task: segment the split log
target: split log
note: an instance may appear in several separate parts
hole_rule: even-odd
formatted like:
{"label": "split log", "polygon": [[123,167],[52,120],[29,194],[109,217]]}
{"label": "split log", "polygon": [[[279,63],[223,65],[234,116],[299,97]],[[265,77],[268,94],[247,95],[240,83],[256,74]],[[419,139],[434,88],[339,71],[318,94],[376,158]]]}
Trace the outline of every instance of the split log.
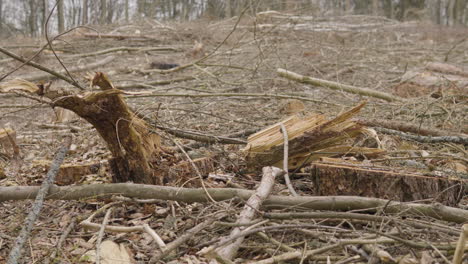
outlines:
{"label": "split log", "polygon": [[311,190],[314,195],[332,196],[335,195],[353,195],[369,197],[375,197],[405,202],[427,200],[432,202],[436,201],[449,206],[456,206],[464,196],[466,181],[439,177],[433,177],[415,173],[406,172],[393,168],[380,166],[376,167],[360,164],[345,163],[337,159],[336,162],[325,161],[315,162],[309,169],[311,182],[304,187]]}
{"label": "split log", "polygon": [[354,147],[345,145],[346,140],[355,138],[365,132],[366,128],[350,120],[351,117],[358,113],[365,104],[364,102],[331,120],[327,120],[324,115],[316,114],[312,114],[306,117],[293,116],[279,123],[273,125],[249,137],[247,146],[243,150],[246,156],[247,167],[249,171],[256,171],[263,166],[273,166],[283,168],[281,162],[283,158],[284,141],[280,127],[282,123],[285,127],[289,138],[289,169],[293,169],[299,167],[305,163],[315,160],[321,157],[350,154],[359,154],[371,156],[382,154],[384,151],[380,149]]}

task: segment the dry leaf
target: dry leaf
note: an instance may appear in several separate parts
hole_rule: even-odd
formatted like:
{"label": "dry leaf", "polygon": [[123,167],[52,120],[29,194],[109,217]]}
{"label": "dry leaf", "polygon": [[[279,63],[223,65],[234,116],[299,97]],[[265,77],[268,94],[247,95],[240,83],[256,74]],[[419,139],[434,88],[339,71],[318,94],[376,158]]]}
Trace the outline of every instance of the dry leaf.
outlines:
{"label": "dry leaf", "polygon": [[37,85],[31,82],[21,79],[14,79],[2,84],[0,84],[0,92],[4,93],[14,91],[22,91],[30,93],[37,93],[41,90],[40,89]]}
{"label": "dry leaf", "polygon": [[[100,264],[127,263],[133,263],[133,261],[124,245],[115,243],[115,242],[108,240],[101,243],[100,254]],[[96,262],[96,250],[90,250],[84,254],[81,258],[82,260],[90,262]]]}

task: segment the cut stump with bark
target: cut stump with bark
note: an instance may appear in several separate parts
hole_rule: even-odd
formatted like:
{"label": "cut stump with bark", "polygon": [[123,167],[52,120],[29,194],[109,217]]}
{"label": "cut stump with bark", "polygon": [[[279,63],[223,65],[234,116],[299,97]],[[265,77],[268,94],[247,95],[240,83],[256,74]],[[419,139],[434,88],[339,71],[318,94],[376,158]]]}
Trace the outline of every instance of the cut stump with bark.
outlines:
{"label": "cut stump with bark", "polygon": [[337,159],[324,159],[324,161],[318,161],[313,163],[307,170],[311,175],[307,177],[312,181],[304,188],[315,195],[325,196],[346,195],[352,195],[368,197],[374,197],[405,202],[425,200],[429,202],[438,202],[450,206],[456,206],[464,196],[466,183],[462,180],[452,179],[441,177],[429,176],[412,172],[407,172],[393,168],[381,166],[376,167],[355,162],[352,163]]}

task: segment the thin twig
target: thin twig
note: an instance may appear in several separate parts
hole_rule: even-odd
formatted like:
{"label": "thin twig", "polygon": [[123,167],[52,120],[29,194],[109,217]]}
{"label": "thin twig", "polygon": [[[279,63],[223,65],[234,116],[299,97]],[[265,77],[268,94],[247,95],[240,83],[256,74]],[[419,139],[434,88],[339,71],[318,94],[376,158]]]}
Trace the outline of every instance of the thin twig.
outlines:
{"label": "thin twig", "polygon": [[217,201],[213,199],[213,198],[208,191],[203,180],[203,178],[197,166],[196,165],[185,150],[184,150],[183,146],[178,143],[175,139],[171,138],[170,138],[172,141],[181,151],[186,157],[194,169],[196,173],[200,180],[202,187],[205,192],[206,195],[212,203],[217,203]]}
{"label": "thin twig", "polygon": [[[60,73],[45,67],[39,64],[35,63],[31,61],[28,61],[13,53],[1,47],[0,48],[0,52],[1,52],[19,61],[38,69],[46,72],[73,85],[74,86],[82,90],[84,90],[85,89],[77,85],[72,79],[71,79],[61,74]],[[4,77],[0,80],[1,81]]]}
{"label": "thin twig", "polygon": [[150,263],[155,263],[159,261],[165,257],[170,253],[176,249],[195,235],[196,235],[200,232],[205,229],[209,226],[215,221],[227,215],[223,213],[222,214],[212,217],[190,229],[176,239],[167,245],[160,253],[153,256],[149,262]]}
{"label": "thin twig", "polygon": [[104,234],[105,228],[109,220],[110,215],[112,211],[112,208],[109,208],[106,213],[102,222],[101,227],[98,234],[96,245],[96,264],[100,264],[100,250],[101,244]]}
{"label": "thin twig", "polygon": [[290,178],[288,174],[288,159],[289,161],[288,154],[288,146],[289,140],[287,130],[283,123],[280,123],[281,130],[283,134],[284,144],[284,153],[283,164],[284,176],[285,182],[290,193],[294,196],[298,196],[297,192],[295,190],[292,185]]}
{"label": "thin twig", "polygon": [[133,93],[127,92],[122,93],[126,95],[131,98],[158,97],[183,97],[194,98],[217,97],[259,97],[263,99],[265,98],[288,99],[295,99],[299,100],[312,102],[320,104],[326,104],[336,106],[340,106],[340,105],[322,100],[314,99],[308,97],[298,96],[294,96],[282,94],[258,93],[218,93],[196,94],[170,93],[161,93],[143,92]]}

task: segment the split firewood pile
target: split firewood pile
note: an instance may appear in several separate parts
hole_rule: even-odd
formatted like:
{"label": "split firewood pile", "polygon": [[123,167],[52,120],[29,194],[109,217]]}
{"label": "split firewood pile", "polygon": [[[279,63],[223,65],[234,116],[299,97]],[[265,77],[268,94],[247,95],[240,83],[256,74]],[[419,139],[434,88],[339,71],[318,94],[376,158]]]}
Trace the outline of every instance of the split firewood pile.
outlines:
{"label": "split firewood pile", "polygon": [[396,22],[375,17],[316,18],[266,11],[256,16],[243,15],[229,20],[165,24],[151,22],[102,30],[98,33],[81,29],[49,40],[29,39],[35,46],[2,43],[2,78],[0,84],[0,212],[3,216],[0,226],[0,262],[51,263],[459,263],[467,262],[468,216],[468,124],[467,114],[468,69],[463,29],[439,29],[435,26]]}

